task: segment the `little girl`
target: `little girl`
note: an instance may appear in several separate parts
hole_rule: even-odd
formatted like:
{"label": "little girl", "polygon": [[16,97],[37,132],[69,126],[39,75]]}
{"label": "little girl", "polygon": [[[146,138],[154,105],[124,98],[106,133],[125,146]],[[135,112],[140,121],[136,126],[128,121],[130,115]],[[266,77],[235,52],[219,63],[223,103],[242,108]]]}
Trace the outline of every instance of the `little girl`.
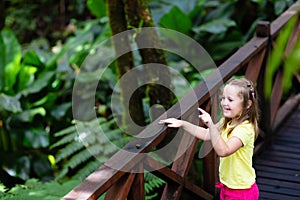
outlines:
{"label": "little girl", "polygon": [[256,177],[255,171],[252,165],[252,159],[254,146],[254,142],[258,134],[258,109],[256,93],[253,82],[245,78],[232,79],[224,88],[221,101],[221,105],[223,112],[223,118],[216,124],[213,123],[210,115],[199,107],[200,114],[199,117],[201,120],[209,129],[197,126],[186,121],[173,118],[164,119],[159,122],[161,124],[166,124],[170,127],[176,128],[181,127],[190,134],[202,140],[211,140],[215,151],[220,158],[219,173],[220,182],[215,185],[220,189],[220,200],[257,200],[259,195],[259,191],[255,181]]}

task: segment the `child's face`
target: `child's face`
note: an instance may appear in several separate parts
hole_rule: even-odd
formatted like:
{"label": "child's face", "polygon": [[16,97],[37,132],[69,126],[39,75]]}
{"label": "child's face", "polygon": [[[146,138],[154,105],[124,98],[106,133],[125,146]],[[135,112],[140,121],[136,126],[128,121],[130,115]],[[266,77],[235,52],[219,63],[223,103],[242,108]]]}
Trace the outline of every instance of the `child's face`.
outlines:
{"label": "child's face", "polygon": [[226,85],[224,88],[221,103],[222,108],[224,117],[231,118],[232,118],[233,121],[238,118],[241,114],[243,109],[243,101],[242,97],[239,96],[240,90],[240,88],[236,86],[232,85]]}

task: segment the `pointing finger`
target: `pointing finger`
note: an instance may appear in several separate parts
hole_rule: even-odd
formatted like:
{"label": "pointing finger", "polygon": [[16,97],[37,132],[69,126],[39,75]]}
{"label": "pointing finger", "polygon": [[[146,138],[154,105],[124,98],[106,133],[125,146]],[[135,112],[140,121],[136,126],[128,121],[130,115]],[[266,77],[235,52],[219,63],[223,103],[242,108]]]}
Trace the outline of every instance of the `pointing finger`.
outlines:
{"label": "pointing finger", "polygon": [[203,114],[208,114],[206,111],[200,108],[197,109]]}

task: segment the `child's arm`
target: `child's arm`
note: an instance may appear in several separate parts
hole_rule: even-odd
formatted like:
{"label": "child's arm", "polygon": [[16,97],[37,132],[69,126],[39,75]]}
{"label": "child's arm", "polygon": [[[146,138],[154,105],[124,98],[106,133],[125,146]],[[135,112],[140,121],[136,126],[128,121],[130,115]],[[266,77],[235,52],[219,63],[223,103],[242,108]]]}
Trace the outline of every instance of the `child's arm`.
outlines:
{"label": "child's arm", "polygon": [[223,157],[228,156],[232,154],[242,147],[243,145],[242,141],[237,137],[231,137],[226,143],[221,136],[219,129],[218,131],[218,126],[214,124],[213,123],[210,116],[207,112],[200,108],[199,107],[199,111],[202,113],[199,117],[209,128],[209,132],[212,144],[214,149],[218,156]]}
{"label": "child's arm", "polygon": [[198,126],[183,120],[179,120],[174,118],[167,118],[169,119],[161,120],[160,120],[159,124],[167,124],[168,127],[177,128],[181,127],[182,128],[190,134],[196,137],[201,140],[210,140],[210,135],[208,129]]}

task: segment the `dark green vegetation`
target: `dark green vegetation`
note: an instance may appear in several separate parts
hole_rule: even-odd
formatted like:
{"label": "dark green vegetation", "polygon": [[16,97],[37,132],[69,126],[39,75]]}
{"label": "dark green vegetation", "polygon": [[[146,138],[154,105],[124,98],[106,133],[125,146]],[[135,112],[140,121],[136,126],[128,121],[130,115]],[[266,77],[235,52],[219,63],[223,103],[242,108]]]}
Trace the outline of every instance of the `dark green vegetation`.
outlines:
{"label": "dark green vegetation", "polygon": [[[47,196],[51,199],[58,199],[62,196],[103,163],[113,153],[129,141],[130,137],[117,128],[116,123],[111,113],[111,94],[117,81],[117,74],[114,63],[105,73],[98,85],[95,102],[96,106],[97,120],[89,120],[91,116],[81,116],[80,120],[74,120],[72,113],[72,95],[73,85],[81,65],[88,54],[97,45],[111,36],[109,21],[104,0],[88,0],[87,4],[82,0],[77,0],[72,3],[62,0],[55,3],[49,0],[33,1],[12,0],[0,2],[0,7],[5,15],[0,17],[2,27],[0,37],[0,145],[1,167],[0,180],[2,184],[0,190],[0,197],[7,199],[15,196],[17,200],[20,194],[28,193],[27,199],[41,199],[41,196]],[[253,36],[256,23],[260,20],[272,20],[295,1],[285,0],[250,0],[244,1],[200,0],[196,1],[168,0],[154,0],[149,2],[154,25],[179,31],[195,39],[206,49],[218,65]],[[106,136],[115,146],[104,140],[98,141],[96,130],[91,131],[88,136],[88,149],[79,141],[75,123],[88,127],[94,123],[100,123]],[[170,57],[168,62],[180,67],[183,74],[193,86],[201,80],[198,74],[181,61]],[[164,183],[150,174],[147,179],[146,190],[149,200],[155,196],[153,190]],[[79,81],[86,82],[97,80],[90,72]],[[148,113],[150,97],[144,95],[144,113]],[[102,152],[96,160],[91,152]],[[297,54],[294,53],[290,62],[294,62]],[[149,116],[145,115],[145,120],[149,123]],[[276,57],[283,55],[279,51]],[[80,107],[85,110],[84,104]],[[21,186],[15,184],[26,184]]]}

